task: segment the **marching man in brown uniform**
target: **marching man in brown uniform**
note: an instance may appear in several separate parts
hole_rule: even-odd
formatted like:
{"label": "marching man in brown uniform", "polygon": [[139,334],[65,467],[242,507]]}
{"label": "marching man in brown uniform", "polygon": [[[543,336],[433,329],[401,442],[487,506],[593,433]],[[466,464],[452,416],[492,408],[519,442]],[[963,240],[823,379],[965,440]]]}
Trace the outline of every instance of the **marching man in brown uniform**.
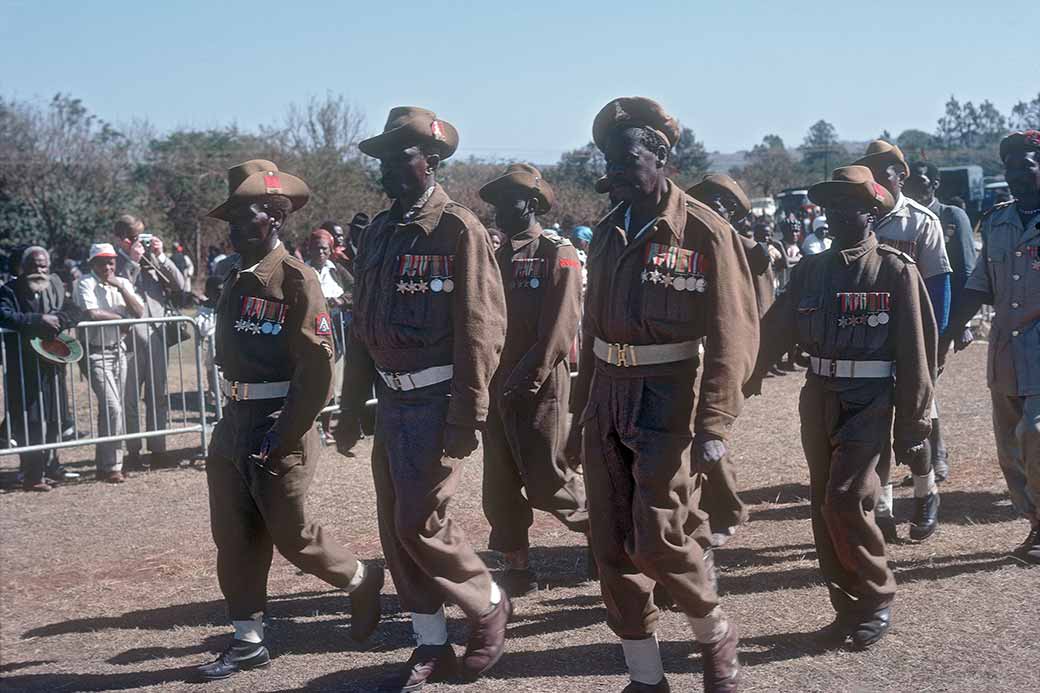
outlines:
{"label": "marching man in brown uniform", "polygon": [[[738,689],[737,630],[722,611],[704,565],[701,544],[686,534],[698,521],[687,522],[699,490],[691,481],[691,464],[704,471],[726,456],[725,440],[743,402],[741,387],[750,375],[758,340],[756,308],[749,269],[738,236],[717,214],[691,198],[664,175],[670,151],[679,139],[679,124],[655,102],[640,96],[613,100],[594,118],[593,139],[606,156],[608,185],[617,206],[597,225],[588,254],[588,282],[583,330],[586,334],[572,406],[577,416],[567,454],[575,456],[581,439],[592,539],[610,627],[621,639],[631,681],[626,693],[669,691],[654,630],[660,613],[651,600],[655,582],[663,584],[688,619],[702,653],[705,690],[713,693]],[[698,342],[706,337],[705,369],[698,398],[693,388],[699,364]]]}
{"label": "marching man in brown uniform", "polygon": [[457,668],[456,654],[447,640],[444,602],[457,603],[472,624],[462,664],[464,676],[476,679],[501,657],[511,605],[447,511],[462,474],[461,461],[477,448],[477,431],[486,421],[489,401],[488,386],[499,360],[504,338],[506,313],[502,285],[487,231],[469,210],[452,201],[433,177],[441,161],[453,155],[459,142],[456,128],[424,108],[400,107],[391,110],[383,133],[359,143],[361,151],[380,160],[383,188],[394,203],[361,232],[355,263],[354,319],[350,327],[341,420],[335,435],[340,452],[349,451],[360,437],[360,414],[375,382],[378,405],[372,463],[382,546],[404,610],[410,612],[418,645],[397,683],[402,691],[419,690],[426,682],[454,676]]}
{"label": "marching man in brown uniform", "polygon": [[241,259],[224,283],[217,309],[216,360],[222,371],[221,390],[228,402],[214,431],[206,466],[213,538],[217,546],[217,573],[235,631],[234,640],[216,660],[198,669],[205,679],[222,679],[241,670],[267,665],[270,656],[263,642],[263,615],[273,546],[296,567],[352,594],[351,636],[364,641],[378,625],[383,572],[379,566],[362,564],[346,548],[336,543],[305,512],[305,496],[315,474],[320,448],[314,421],[331,393],[333,348],[331,319],[315,271],[291,256],[277,237],[289,214],[306,204],[310,191],[302,180],[279,170],[271,161],[252,160],[229,169],[229,199],[208,215],[229,222],[231,243]]}
{"label": "marching man in brown uniform", "polygon": [[571,531],[588,534],[588,516],[583,479],[568,466],[564,451],[567,438],[570,383],[568,356],[579,326],[582,267],[573,244],[556,234],[542,229],[535,216],[549,212],[556,196],[535,167],[516,163],[480,189],[480,197],[495,208],[496,224],[510,239],[495,253],[505,289],[508,324],[501,362],[492,381],[490,410],[484,440],[483,508],[491,527],[489,548],[504,553],[509,566],[501,579],[502,587],[513,597],[538,588],[537,577],[528,565],[529,529],[533,521],[533,507],[551,513]]}
{"label": "marching man in brown uniform", "polygon": [[803,446],[810,472],[812,523],[817,553],[837,617],[831,633],[843,639],[850,637],[855,648],[866,648],[878,641],[890,628],[895,581],[887,563],[885,542],[873,516],[881,485],[875,469],[894,422],[895,452],[901,461],[930,464],[927,446],[937,335],[926,286],[910,256],[877,242],[871,223],[893,209],[893,196],[874,180],[867,167],[851,166],[835,170],[832,180],[816,184],[809,189],[809,199],[825,208],[834,245],[826,252],[801,259],[786,290],[767,313],[762,323],[761,343],[754,376],[744,389],[748,395],[759,394],[763,376],[781,354],[797,343],[810,355],[810,366],[800,400]]}

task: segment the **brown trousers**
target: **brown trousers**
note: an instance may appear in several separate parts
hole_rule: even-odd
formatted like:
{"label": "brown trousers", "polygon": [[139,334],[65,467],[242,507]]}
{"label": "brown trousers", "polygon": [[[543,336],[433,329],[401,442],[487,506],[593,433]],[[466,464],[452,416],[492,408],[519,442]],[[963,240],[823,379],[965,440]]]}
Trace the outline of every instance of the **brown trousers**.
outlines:
{"label": "brown trousers", "polygon": [[830,588],[832,604],[838,613],[869,612],[888,605],[893,601],[896,587],[894,577],[888,566],[884,539],[874,520],[874,508],[880,488],[876,467],[883,445],[891,435],[893,415],[893,386],[890,380],[863,379],[839,386],[810,374],[801,392],[799,405],[802,441],[810,472],[812,527],[821,571]]}
{"label": "brown trousers", "polygon": [[503,402],[499,396],[494,398],[484,436],[483,510],[491,527],[489,549],[505,552],[529,548],[528,531],[533,522],[533,509],[549,512],[571,531],[587,533],[588,517],[583,479],[566,464],[564,453],[568,432],[567,408],[570,376],[566,362],[561,362],[546,381],[536,397]]}
{"label": "brown trousers", "polygon": [[735,466],[728,454],[719,463],[712,466],[704,476],[699,502],[699,509],[709,517],[711,532],[718,532],[730,527],[736,527],[746,522],[748,518],[748,509],[738,494]]}
{"label": "brown trousers", "polygon": [[450,381],[413,391],[396,393],[377,381],[378,403],[372,465],[376,491],[380,537],[387,564],[392,574],[403,610],[423,614],[433,614],[447,602],[457,604],[470,619],[477,619],[490,605],[491,577],[486,566],[467,541],[463,531],[448,515],[448,506],[459,485],[463,462],[443,455],[443,439],[451,385]]}
{"label": "brown trousers", "polygon": [[685,614],[696,617],[706,616],[719,602],[707,578],[702,551],[707,531],[706,517],[696,509],[699,486],[690,475],[691,416],[695,400],[692,377],[622,377],[597,363],[586,410],[582,415],[584,468],[588,497],[592,548],[599,568],[602,591],[608,614],[608,626],[622,639],[642,639],[653,635],[659,614],[651,596],[655,583],[662,583]]}
{"label": "brown trousers", "polygon": [[1010,497],[1014,508],[1025,517],[1040,522],[1040,396],[1021,396],[1007,395],[991,390],[992,416],[997,448],[998,461],[1008,486]]}
{"label": "brown trousers", "polygon": [[269,459],[262,469],[249,455],[259,450],[260,441],[275,419],[281,400],[262,400],[255,402],[231,402],[224,407],[224,417],[217,425],[206,467],[212,535],[217,547],[218,580],[232,620],[249,620],[265,610],[268,576],[274,547],[300,570],[313,575],[338,588],[347,588],[358,567],[357,559],[347,548],[333,541],[319,524],[309,519],[305,507],[306,494],[315,474],[318,459],[316,431],[312,428],[296,448],[278,459]]}

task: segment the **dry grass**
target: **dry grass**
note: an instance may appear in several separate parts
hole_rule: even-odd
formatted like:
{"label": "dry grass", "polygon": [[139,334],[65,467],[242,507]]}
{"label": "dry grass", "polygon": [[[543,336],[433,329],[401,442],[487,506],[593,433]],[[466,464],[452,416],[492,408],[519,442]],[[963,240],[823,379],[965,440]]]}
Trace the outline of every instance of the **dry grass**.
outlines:
{"label": "dry grass", "polygon": [[[891,556],[900,586],[893,631],[867,654],[825,650],[815,633],[832,619],[825,590],[819,583],[808,520],[807,475],[798,440],[795,399],[801,375],[766,380],[765,395],[750,402],[733,444],[753,519],[719,555],[725,606],[741,627],[746,691],[1037,691],[1036,645],[1040,640],[1040,570],[1024,568],[1006,555],[1023,538],[1027,526],[1012,513],[994,457],[984,376],[984,348],[976,347],[954,360],[941,385],[941,403],[954,472],[944,489],[943,528],[929,543],[895,546]],[[226,632],[209,533],[204,473],[188,467],[136,475],[119,488],[85,481],[41,496],[12,491],[0,497],[2,552],[1,688],[14,691],[69,691],[92,690],[189,691],[190,669],[220,647]],[[518,601],[506,656],[489,677],[475,684],[430,686],[428,691],[523,691],[583,693],[621,690],[626,680],[618,642],[604,625],[604,611],[597,587],[578,578],[584,569],[583,546],[542,514],[533,528],[534,561],[550,588]],[[362,649],[348,639],[349,601],[312,577],[300,575],[279,556],[271,572],[270,645],[277,658],[271,668],[204,687],[213,691],[377,691],[379,682],[410,650],[409,628],[391,591],[385,598],[386,618],[375,639]],[[327,450],[311,498],[312,511],[365,558],[380,556],[366,446],[357,459],[345,459]],[[700,690],[699,660],[681,615],[667,613],[659,631],[672,690]],[[480,511],[480,461],[472,459],[453,511],[477,546],[486,546],[487,528]],[[452,637],[462,643],[466,632],[457,610],[450,610]],[[905,535],[910,495],[901,489],[897,506]]]}

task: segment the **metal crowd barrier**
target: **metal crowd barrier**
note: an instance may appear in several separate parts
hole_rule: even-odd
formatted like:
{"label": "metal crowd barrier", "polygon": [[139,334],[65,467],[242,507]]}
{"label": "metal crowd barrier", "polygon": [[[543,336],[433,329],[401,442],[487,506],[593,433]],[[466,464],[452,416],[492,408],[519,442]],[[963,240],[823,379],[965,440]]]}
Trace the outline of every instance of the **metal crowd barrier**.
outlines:
{"label": "metal crowd barrier", "polygon": [[[197,322],[189,316],[81,322],[74,331],[85,352],[78,363],[55,367],[43,361],[14,330],[0,329],[0,360],[3,377],[3,390],[0,434],[7,443],[0,448],[0,456],[52,450],[103,443],[150,439],[198,432],[201,457],[207,454],[210,423],[207,418],[203,342]],[[172,325],[174,330],[188,329],[188,339],[168,338],[167,329]],[[129,432],[127,415],[132,406],[137,415],[130,417],[131,426],[141,430]],[[126,383],[130,376],[136,376],[131,384]],[[99,389],[105,397],[96,396]]]}

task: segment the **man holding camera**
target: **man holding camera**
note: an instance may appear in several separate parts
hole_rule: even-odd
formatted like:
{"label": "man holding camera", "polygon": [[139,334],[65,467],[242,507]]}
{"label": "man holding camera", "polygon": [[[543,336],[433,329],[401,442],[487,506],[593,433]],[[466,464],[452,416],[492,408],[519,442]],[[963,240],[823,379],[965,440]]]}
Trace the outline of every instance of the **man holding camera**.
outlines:
{"label": "man holding camera", "polygon": [[[126,213],[116,221],[113,234],[116,253],[116,274],[129,280],[144,303],[144,318],[163,318],[168,304],[177,302],[190,287],[179,269],[165,253],[162,239],[144,232],[144,223],[136,217]],[[125,389],[126,423],[127,434],[142,431],[139,407],[143,387],[146,420],[144,428],[149,431],[161,430],[167,427],[169,405],[167,397],[167,369],[168,349],[174,344],[163,324],[138,324],[132,329],[127,358],[127,376]],[[153,457],[147,464],[141,460],[142,439],[127,440],[128,468],[137,469],[160,463],[166,452],[165,436],[149,438],[148,447]]]}

